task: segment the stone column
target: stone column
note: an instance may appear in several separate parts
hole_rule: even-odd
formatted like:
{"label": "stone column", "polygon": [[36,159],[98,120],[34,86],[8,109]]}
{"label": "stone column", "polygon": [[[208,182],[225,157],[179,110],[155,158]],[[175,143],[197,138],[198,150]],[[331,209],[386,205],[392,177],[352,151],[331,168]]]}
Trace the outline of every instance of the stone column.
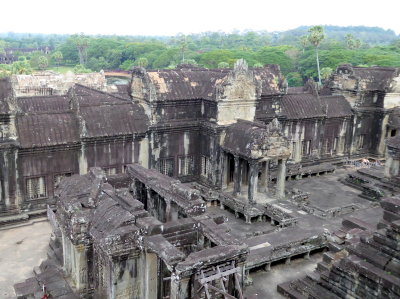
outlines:
{"label": "stone column", "polygon": [[130,188],[132,192],[133,197],[137,199],[137,179],[134,178],[133,177],[130,185]]}
{"label": "stone column", "polygon": [[280,159],[278,161],[277,186],[277,196],[278,196],[283,198],[285,195],[285,188],[286,170],[286,160]]}
{"label": "stone column", "polygon": [[73,246],[74,254],[75,273],[71,274],[75,276],[75,286],[78,291],[84,290],[87,286],[88,278],[87,257],[87,249],[85,245],[81,244]]}
{"label": "stone column", "polygon": [[70,254],[71,256],[70,247],[70,242],[68,238],[66,237],[65,236],[63,232],[62,233],[62,238],[63,256],[63,267],[64,271],[67,276],[70,274],[71,269],[71,265]]}
{"label": "stone column", "polygon": [[263,164],[263,166],[261,180],[262,191],[267,193],[268,191],[269,193],[269,185],[268,187],[269,181],[269,160],[266,160]]}
{"label": "stone column", "polygon": [[386,155],[385,168],[384,173],[385,177],[386,177],[390,178],[391,176],[391,167],[393,160],[393,158],[392,157],[388,155],[388,152]]}
{"label": "stone column", "polygon": [[226,188],[227,176],[227,168],[228,170],[226,163],[226,157],[225,153],[221,150],[220,157],[221,176],[221,189],[222,189]]}
{"label": "stone column", "polygon": [[153,253],[146,252],[141,254],[145,255],[144,256],[144,273],[141,274],[144,276],[144,299],[150,299],[157,298],[158,273],[157,264],[157,255]]}
{"label": "stone column", "polygon": [[250,161],[250,174],[248,188],[248,200],[251,204],[255,203],[255,198],[257,194],[258,176],[259,165],[257,161]]}
{"label": "stone column", "polygon": [[82,142],[81,147],[78,164],[79,164],[79,174],[82,175],[86,174],[88,170],[88,164],[86,156],[86,147],[85,143]]}
{"label": "stone column", "polygon": [[[385,176],[389,178],[398,176],[400,173],[400,149],[393,147],[389,144],[387,147],[386,153],[385,172]],[[400,137],[394,137],[396,138],[400,138]]]}
{"label": "stone column", "polygon": [[241,190],[241,174],[240,159],[238,156],[234,156],[234,186],[233,195],[237,195],[240,194]]}
{"label": "stone column", "polygon": [[389,119],[389,113],[387,112],[385,112],[381,123],[380,134],[380,138],[379,143],[377,148],[378,154],[378,155],[383,156],[384,156],[385,152],[385,141],[387,136],[386,135],[386,131]]}
{"label": "stone column", "polygon": [[151,188],[150,188],[146,186],[146,194],[147,194],[146,198],[147,204],[147,210],[154,216],[155,211],[154,206],[154,200],[151,194]]}
{"label": "stone column", "polygon": [[168,199],[166,202],[166,206],[165,217],[166,222],[171,221],[171,203]]}
{"label": "stone column", "polygon": [[189,298],[189,291],[190,283],[189,285],[190,277],[184,277],[179,279],[175,277],[171,277],[171,286],[170,299],[185,299]]}
{"label": "stone column", "polygon": [[399,175],[400,163],[400,159],[396,159],[396,157],[391,157],[393,156],[388,155],[385,164],[385,176],[389,178],[398,176]]}

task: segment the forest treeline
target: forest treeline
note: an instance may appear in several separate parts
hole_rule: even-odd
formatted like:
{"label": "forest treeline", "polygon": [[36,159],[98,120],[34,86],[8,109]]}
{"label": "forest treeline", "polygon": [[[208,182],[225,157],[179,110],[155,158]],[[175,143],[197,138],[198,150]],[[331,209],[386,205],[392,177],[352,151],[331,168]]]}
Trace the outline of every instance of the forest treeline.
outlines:
{"label": "forest treeline", "polygon": [[[14,66],[0,65],[0,76],[12,73],[26,73],[34,69],[59,68],[74,68],[76,72],[95,71],[110,69],[118,69],[127,70],[137,65],[150,69],[173,68],[182,62],[210,68],[232,67],[237,59],[244,58],[250,66],[258,67],[267,64],[279,64],[291,87],[301,85],[308,77],[318,78],[315,46],[307,38],[310,28],[305,26],[283,32],[258,32],[252,31],[227,33],[217,32],[209,32],[198,34],[184,35],[180,34],[172,37],[97,36],[73,35],[54,35],[0,34],[0,55],[5,54],[6,48],[39,48],[47,45],[52,50],[48,55],[40,52],[25,53],[14,51],[18,59]],[[393,31],[375,27],[351,27],[323,26],[325,36],[318,46],[319,61],[322,79],[327,77],[339,64],[348,63],[359,66],[381,66],[400,67],[400,39]]]}

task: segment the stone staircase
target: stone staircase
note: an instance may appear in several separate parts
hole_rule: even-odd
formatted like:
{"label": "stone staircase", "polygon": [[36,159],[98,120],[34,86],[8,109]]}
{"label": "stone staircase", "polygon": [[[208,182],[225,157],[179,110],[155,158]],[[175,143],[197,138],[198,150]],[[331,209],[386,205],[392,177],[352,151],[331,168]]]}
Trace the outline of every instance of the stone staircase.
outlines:
{"label": "stone staircase", "polygon": [[[301,279],[278,285],[278,291],[288,298],[317,298],[321,299],[346,298],[374,299],[379,298],[400,298],[400,197],[383,199],[381,206],[384,210],[383,219],[387,218],[385,228],[373,231],[362,231],[346,241],[344,245],[329,244],[330,251],[324,254],[323,259],[318,265],[314,272]],[[390,220],[385,213],[391,213]],[[397,214],[398,218],[392,216]]]}

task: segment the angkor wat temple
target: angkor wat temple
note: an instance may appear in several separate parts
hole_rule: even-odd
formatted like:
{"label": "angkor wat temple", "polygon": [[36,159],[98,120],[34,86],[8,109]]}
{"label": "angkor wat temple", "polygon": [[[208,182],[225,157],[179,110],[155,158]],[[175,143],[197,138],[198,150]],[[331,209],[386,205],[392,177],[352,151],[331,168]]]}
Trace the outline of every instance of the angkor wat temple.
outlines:
{"label": "angkor wat temple", "polygon": [[[208,69],[184,65],[172,70],[149,70],[134,68],[129,86],[108,86],[102,74],[67,76],[52,74],[17,76],[0,80],[0,222],[5,223],[47,213],[53,229],[49,259],[35,270],[35,277],[15,286],[18,298],[35,298],[44,283],[54,298],[94,297],[98,298],[251,298],[245,287],[251,283],[251,271],[262,268],[268,272],[276,262],[299,256],[307,257],[314,251],[329,249],[315,273],[303,279],[280,285],[278,289],[285,297],[298,298],[398,298],[400,294],[399,220],[400,188],[400,69],[341,65],[321,89],[311,80],[303,87],[289,88],[277,65],[251,69],[240,59],[233,69]],[[312,182],[356,163],[369,164],[343,176],[337,194],[326,187],[327,196],[317,194],[315,198],[296,184],[302,180]],[[340,190],[357,189],[361,194],[342,202]]]}

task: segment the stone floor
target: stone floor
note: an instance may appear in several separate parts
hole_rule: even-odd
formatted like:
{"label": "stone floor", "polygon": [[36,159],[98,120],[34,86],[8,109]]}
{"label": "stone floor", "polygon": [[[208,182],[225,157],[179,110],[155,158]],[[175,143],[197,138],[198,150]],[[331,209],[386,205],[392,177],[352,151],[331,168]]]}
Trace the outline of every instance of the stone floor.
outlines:
{"label": "stone floor", "polygon": [[295,189],[310,193],[309,201],[309,205],[317,207],[323,210],[326,210],[331,208],[342,207],[351,204],[356,204],[364,208],[370,206],[372,202],[360,197],[361,191],[355,189],[345,185],[339,181],[339,178],[344,178],[354,170],[338,169],[334,172],[336,173],[318,176],[314,176],[297,180],[287,181],[286,188],[286,192]]}
{"label": "stone floor", "polygon": [[46,259],[47,250],[51,233],[51,228],[48,222],[44,220],[35,219],[35,220],[18,227],[14,227],[0,230],[0,290],[0,298],[14,298],[15,296],[13,285],[26,279],[32,276],[33,267],[40,265],[41,261]]}
{"label": "stone floor", "polygon": [[260,270],[252,272],[250,274],[254,284],[245,288],[245,295],[252,298],[263,299],[281,299],[285,298],[277,292],[277,285],[281,283],[295,279],[304,277],[306,274],[311,273],[322,259],[322,253],[317,253],[310,255],[309,261],[301,258],[292,260],[290,266],[283,263],[271,267],[271,271],[267,272]]}
{"label": "stone floor", "polygon": [[268,222],[260,222],[254,221],[250,224],[245,222],[245,220],[243,217],[239,218],[236,218],[233,212],[227,209],[221,210],[219,206],[212,206],[207,208],[207,212],[210,216],[215,215],[224,215],[227,219],[227,225],[231,230],[232,235],[239,239],[243,239],[259,234],[265,234],[273,231],[277,228]]}

